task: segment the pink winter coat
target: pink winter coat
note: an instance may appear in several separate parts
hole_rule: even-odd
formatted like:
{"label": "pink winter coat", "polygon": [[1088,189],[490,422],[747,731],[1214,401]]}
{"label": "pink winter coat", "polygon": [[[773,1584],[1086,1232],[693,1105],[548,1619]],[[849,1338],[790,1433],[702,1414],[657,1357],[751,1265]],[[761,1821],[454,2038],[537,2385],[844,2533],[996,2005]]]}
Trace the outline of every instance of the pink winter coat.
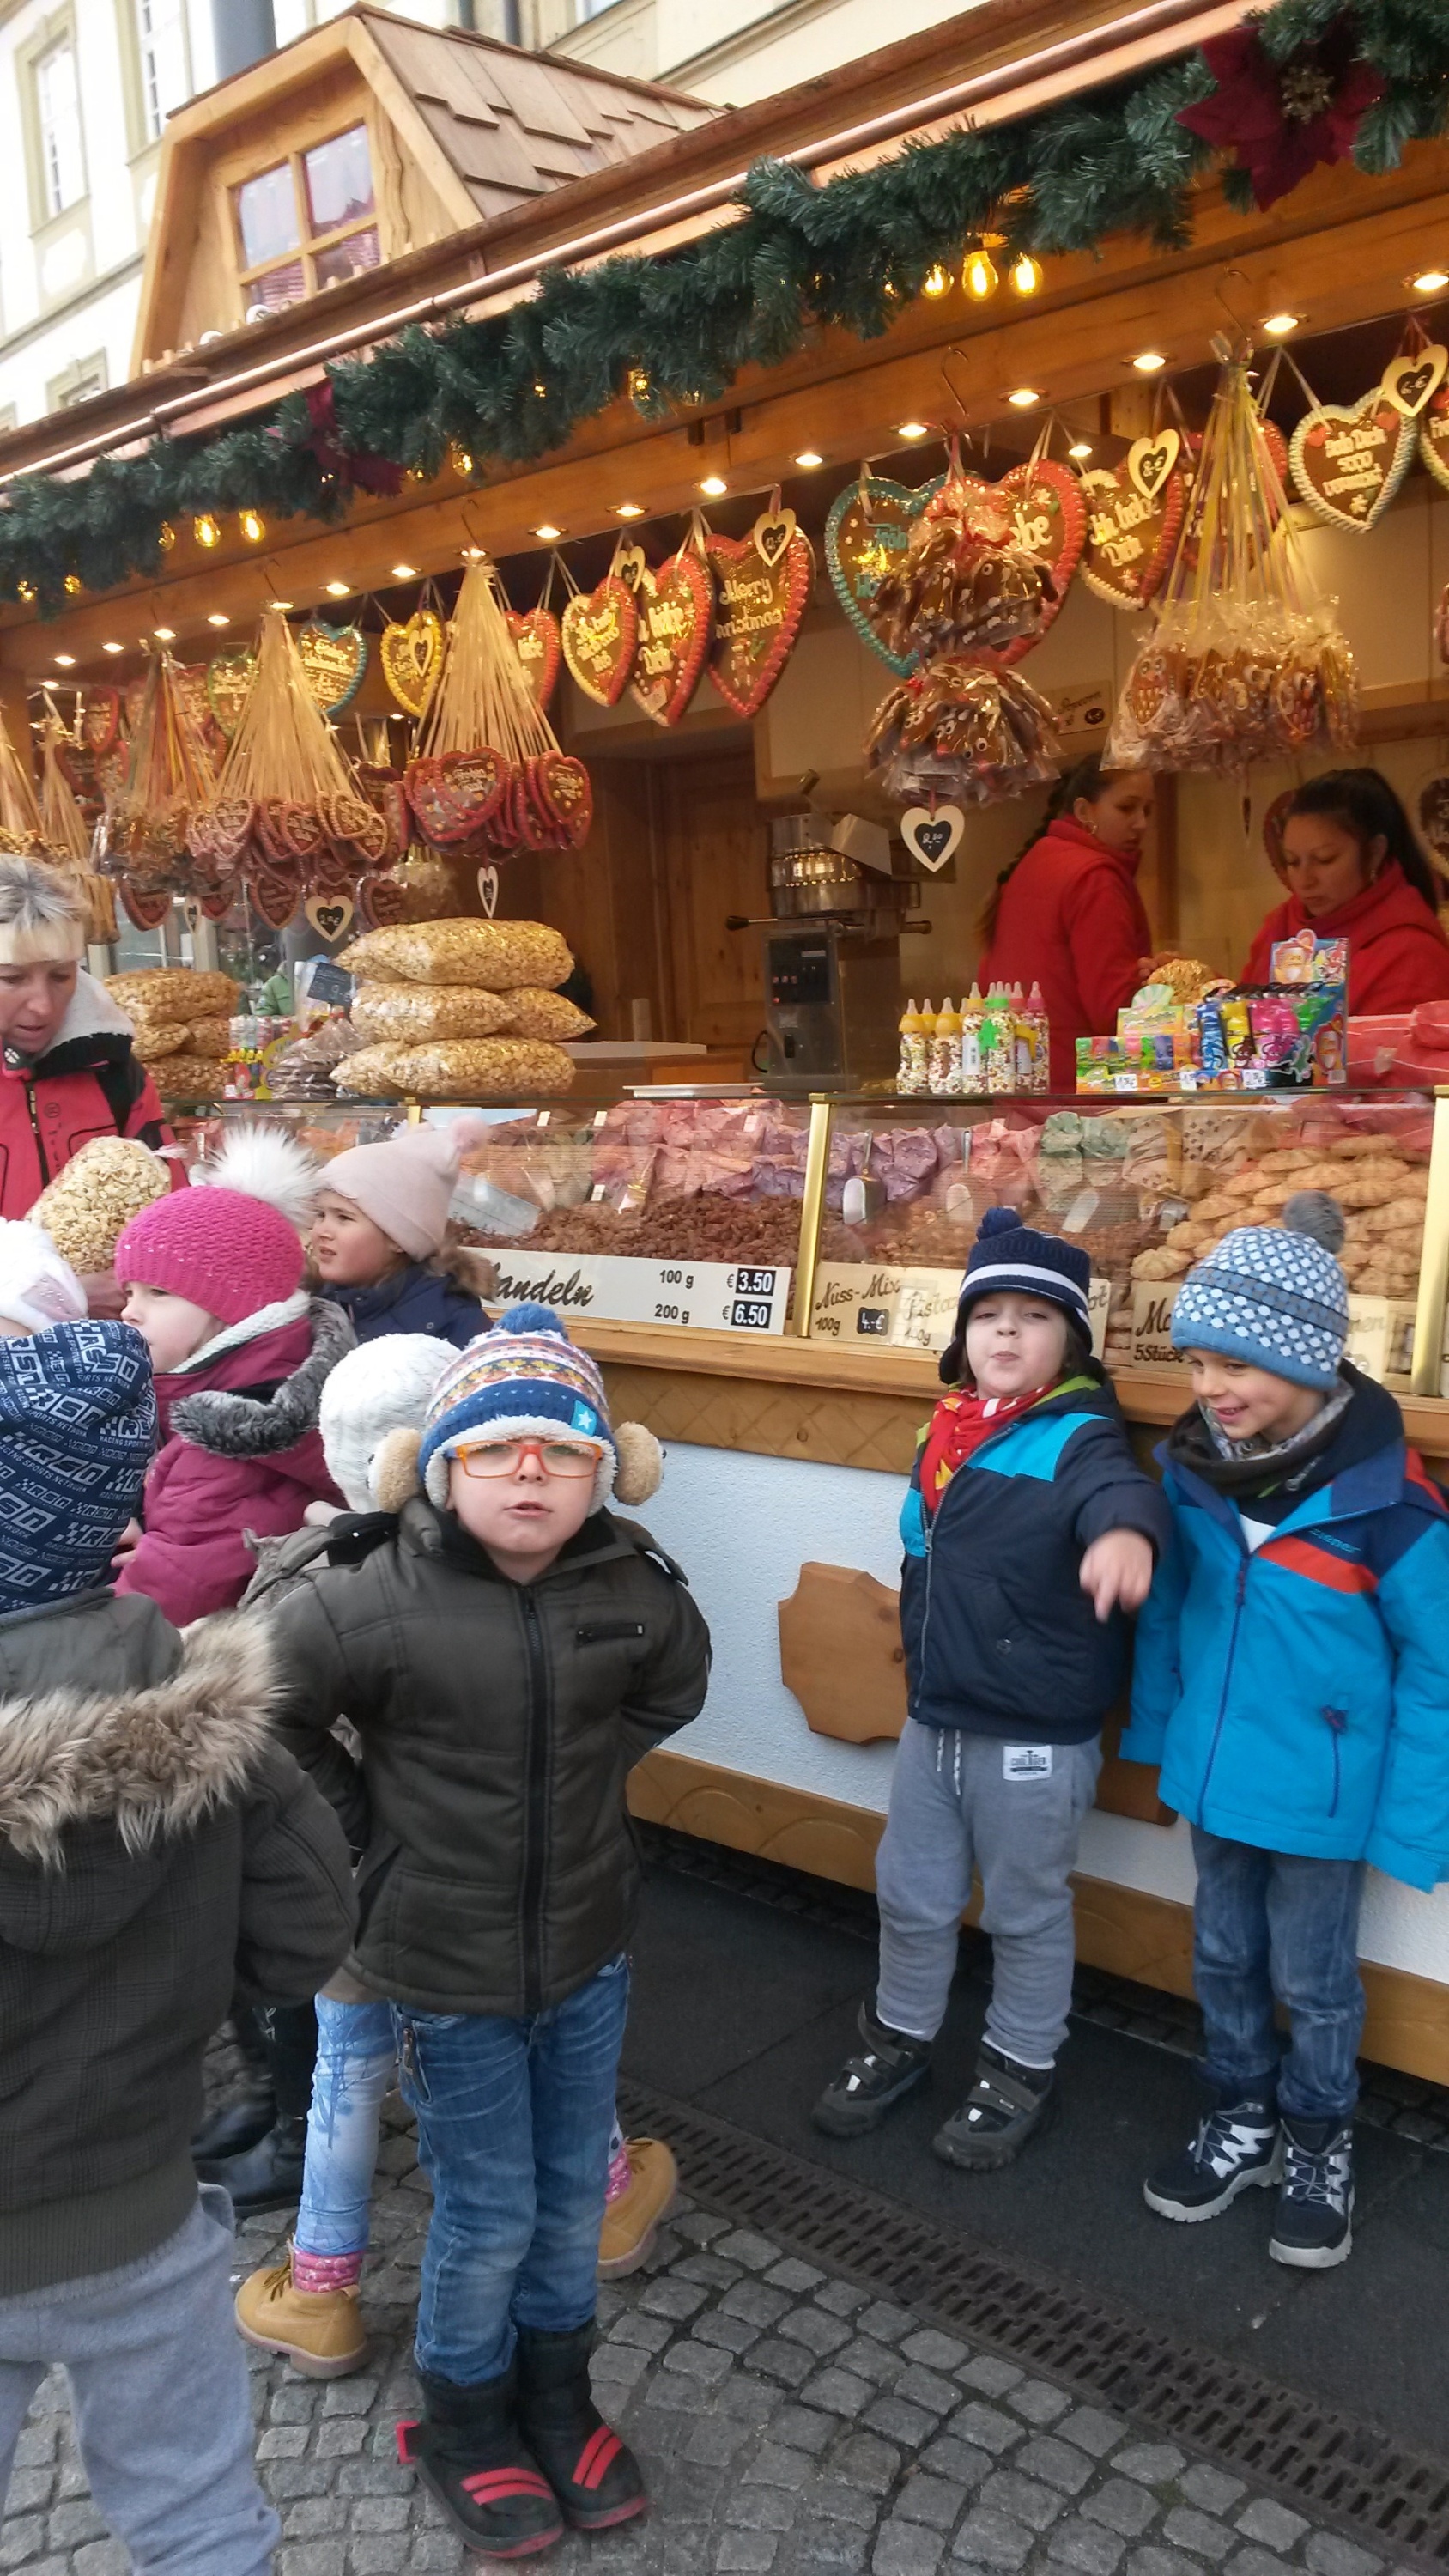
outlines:
{"label": "pink winter coat", "polygon": [[342,1509],[342,1498],[328,1475],[316,1421],[324,1379],[354,1339],[348,1320],[331,1302],[313,1297],[305,1314],[224,1349],[210,1366],[159,1376],[155,1382],[162,1443],[148,1473],[142,1510],[145,1533],[116,1583],[116,1591],[148,1594],[176,1628],[238,1602],[257,1566],[246,1536],[285,1536],[301,1528],[308,1503],[318,1499]]}

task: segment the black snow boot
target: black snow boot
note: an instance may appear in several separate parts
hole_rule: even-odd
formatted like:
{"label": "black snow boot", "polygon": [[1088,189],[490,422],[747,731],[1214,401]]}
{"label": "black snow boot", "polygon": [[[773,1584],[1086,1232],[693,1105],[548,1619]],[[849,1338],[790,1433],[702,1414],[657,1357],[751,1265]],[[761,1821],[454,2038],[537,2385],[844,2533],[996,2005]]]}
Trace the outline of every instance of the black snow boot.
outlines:
{"label": "black snow boot", "polygon": [[240,2154],[260,2140],[275,2123],[278,2108],[268,2052],[255,2009],[235,1996],[227,2027],[243,2062],[238,2086],[205,2115],[190,2144],[193,2159],[208,2161]]}
{"label": "black snow boot", "polygon": [[956,2113],[940,2128],[932,2142],[934,2153],[944,2162],[967,2171],[996,2171],[1012,2163],[1028,2140],[1049,2125],[1057,2109],[1053,2068],[1031,2068],[1014,2060],[989,2042],[982,2041],[972,2089]]}
{"label": "black snow boot", "polygon": [[1266,2097],[1256,2096],[1217,2106],[1201,2120],[1191,2144],[1157,2168],[1142,2187],[1148,2207],[1178,2223],[1195,2224],[1214,2219],[1248,2188],[1271,2187],[1282,2173],[1282,2141],[1276,2104]]}
{"label": "black snow boot", "polygon": [[1285,2116],[1282,2187],[1269,2246],[1271,2259],[1293,2268],[1332,2269],[1347,2259],[1351,2250],[1354,2191],[1352,2129],[1337,2118],[1311,2122]]}
{"label": "black snow boot", "polygon": [[307,2122],[305,2115],[278,2118],[265,2135],[245,2152],[209,2159],[196,2158],[195,2167],[199,2181],[221,2185],[229,2192],[238,2221],[271,2210],[295,2207],[300,2202],[305,2161]]}
{"label": "black snow boot", "polygon": [[861,2044],[818,2097],[810,2112],[813,2124],[825,2134],[849,2138],[876,2129],[889,2110],[926,2076],[931,2062],[931,2043],[895,2031],[878,2021],[870,2006],[862,2001],[857,2018]]}
{"label": "black snow boot", "polygon": [[558,2333],[520,2327],[518,2336],[519,2422],[525,2439],[545,2471],[569,2526],[591,2532],[620,2524],[647,2512],[649,2502],[638,2463],[621,2438],[607,2426],[593,2401],[588,2368],[595,2330],[592,2320],[574,2331]]}
{"label": "black snow boot", "polygon": [[557,2498],[519,2430],[517,2412],[518,2372],[516,2362],[498,2378],[467,2387],[424,2372],[419,2374],[425,2412],[422,2420],[397,2424],[398,2453],[403,2464],[414,2467],[470,2548],[488,2560],[511,2561],[542,2552],[563,2536],[564,2524]]}

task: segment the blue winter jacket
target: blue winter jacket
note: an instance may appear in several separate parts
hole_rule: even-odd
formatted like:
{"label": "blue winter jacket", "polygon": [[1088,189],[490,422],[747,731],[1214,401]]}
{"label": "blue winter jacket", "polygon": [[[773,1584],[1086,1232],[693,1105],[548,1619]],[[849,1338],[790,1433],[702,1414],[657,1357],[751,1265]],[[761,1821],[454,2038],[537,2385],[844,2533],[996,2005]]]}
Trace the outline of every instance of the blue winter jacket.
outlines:
{"label": "blue winter jacket", "polygon": [[378,1285],[352,1287],[322,1283],[319,1292],[346,1311],[359,1343],[397,1333],[433,1335],[462,1348],[487,1329],[487,1319],[479,1299],[422,1263],[411,1263]]}
{"label": "blue winter jacket", "polygon": [[1305,1495],[1254,1554],[1247,1548],[1236,1503],[1162,1449],[1174,1536],[1137,1625],[1131,1726],[1120,1747],[1125,1758],[1161,1764],[1162,1799],[1211,1833],[1260,1848],[1325,1859],[1363,1859],[1424,1891],[1449,1874],[1449,1519],[1444,1498],[1400,1434]]}
{"label": "blue winter jacket", "polygon": [[926,1725],[1044,1743],[1079,1743],[1095,1735],[1126,1682],[1129,1622],[1117,1611],[1103,1624],[1080,1586],[1081,1555],[1095,1539],[1116,1528],[1137,1529],[1162,1551],[1171,1525],[1161,1490],[1134,1462],[1114,1396],[1094,1364],[1089,1375],[1078,1376],[983,1443],[952,1477],[932,1515],[924,1512],[918,1455],[900,1524],[904,1547],[901,1616],[911,1716]]}

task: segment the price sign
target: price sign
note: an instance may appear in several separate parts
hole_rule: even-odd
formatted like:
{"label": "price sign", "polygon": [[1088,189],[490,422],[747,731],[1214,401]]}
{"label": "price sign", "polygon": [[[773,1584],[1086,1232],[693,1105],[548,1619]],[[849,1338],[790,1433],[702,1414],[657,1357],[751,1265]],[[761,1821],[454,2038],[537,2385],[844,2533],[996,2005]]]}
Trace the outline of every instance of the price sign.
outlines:
{"label": "price sign", "polygon": [[792,1269],[688,1261],[660,1262],[636,1256],[539,1254],[524,1249],[498,1251],[496,1299],[506,1304],[531,1300],[555,1306],[562,1316],[592,1314],[612,1320],[761,1334],[783,1333]]}
{"label": "price sign", "polygon": [[[869,1339],[895,1347],[939,1352],[952,1339],[962,1276],[959,1269],[891,1267],[862,1264],[821,1264],[816,1273],[812,1327],[814,1337],[857,1348]],[[1100,1357],[1104,1345],[1111,1290],[1109,1280],[1093,1278],[1088,1288],[1094,1352]]]}

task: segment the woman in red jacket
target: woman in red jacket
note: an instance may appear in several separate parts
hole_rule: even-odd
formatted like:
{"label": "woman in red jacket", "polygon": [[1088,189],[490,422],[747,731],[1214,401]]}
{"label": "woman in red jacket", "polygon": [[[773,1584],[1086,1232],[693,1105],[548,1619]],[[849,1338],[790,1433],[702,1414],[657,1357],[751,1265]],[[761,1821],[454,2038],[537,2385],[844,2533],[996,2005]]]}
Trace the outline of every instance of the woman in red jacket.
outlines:
{"label": "woman in red jacket", "polygon": [[80,1147],[92,1137],[118,1135],[140,1139],[154,1148],[171,1141],[151,1079],[133,1053],[131,1023],[113,1004],[103,985],[84,972],[85,930],[79,904],[60,872],[24,858],[0,855],[0,1218],[23,1218],[46,1185]]}
{"label": "woman in red jacket", "polygon": [[1252,983],[1270,979],[1272,944],[1309,927],[1321,938],[1348,938],[1350,1014],[1377,1014],[1409,1010],[1422,1002],[1449,998],[1449,941],[1438,919],[1436,882],[1400,799],[1380,772],[1364,767],[1327,773],[1307,783],[1295,793],[1282,825],[1282,872],[1290,898],[1268,914],[1256,937],[1241,980]]}
{"label": "woman in red jacket", "polygon": [[1073,1091],[1076,1078],[1075,1041],[1080,1035],[1112,1035],[1118,1011],[1141,985],[1152,944],[1150,925],[1135,882],[1153,808],[1153,780],[1147,771],[1107,772],[1095,754],[1061,778],[1048,803],[1042,830],[998,881],[981,920],[985,947],[978,980],[1040,986],[1050,1028],[1050,1081],[1053,1091]]}

